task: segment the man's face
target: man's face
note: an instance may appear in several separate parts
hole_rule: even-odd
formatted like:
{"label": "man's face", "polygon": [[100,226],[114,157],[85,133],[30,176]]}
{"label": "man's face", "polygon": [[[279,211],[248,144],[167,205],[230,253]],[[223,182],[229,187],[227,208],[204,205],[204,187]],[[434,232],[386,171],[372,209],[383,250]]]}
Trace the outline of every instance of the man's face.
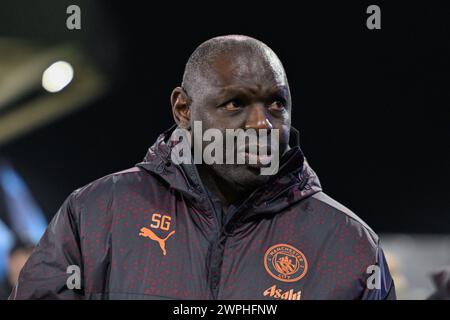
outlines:
{"label": "man's face", "polygon": [[[225,129],[256,129],[267,129],[270,145],[270,132],[274,129],[279,129],[279,157],[285,152],[288,146],[289,132],[290,128],[291,100],[288,84],[282,67],[277,58],[269,53],[262,56],[255,56],[237,53],[232,56],[224,55],[217,57],[212,63],[206,75],[200,77],[195,87],[195,92],[188,92],[192,100],[191,109],[191,129],[194,125],[194,121],[201,121],[203,131],[212,128],[219,129],[225,138]],[[209,167],[217,176],[243,189],[255,188],[268,180],[270,176],[260,175],[260,165],[214,164]],[[224,155],[227,153],[224,142]],[[203,142],[203,147],[208,144]]]}

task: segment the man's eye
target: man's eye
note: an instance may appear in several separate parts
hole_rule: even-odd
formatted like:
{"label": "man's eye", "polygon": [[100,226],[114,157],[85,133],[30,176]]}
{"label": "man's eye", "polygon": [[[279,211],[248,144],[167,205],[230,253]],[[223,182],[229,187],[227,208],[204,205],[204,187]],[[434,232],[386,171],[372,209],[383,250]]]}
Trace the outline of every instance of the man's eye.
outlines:
{"label": "man's eye", "polygon": [[285,104],[284,102],[279,100],[274,100],[269,106],[270,109],[278,111],[283,111],[285,108]]}
{"label": "man's eye", "polygon": [[242,102],[238,100],[231,100],[223,105],[223,109],[224,108],[229,111],[233,111],[241,109],[243,106]]}

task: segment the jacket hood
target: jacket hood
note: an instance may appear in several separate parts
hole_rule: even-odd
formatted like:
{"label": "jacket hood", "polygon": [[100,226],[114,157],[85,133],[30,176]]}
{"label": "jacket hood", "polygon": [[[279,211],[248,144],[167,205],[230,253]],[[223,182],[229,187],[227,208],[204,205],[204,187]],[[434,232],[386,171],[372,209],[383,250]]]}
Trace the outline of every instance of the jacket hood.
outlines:
{"label": "jacket hood", "polygon": [[[299,133],[295,128],[291,127],[290,136],[290,148],[280,160],[280,166],[277,174],[272,177],[269,182],[256,189],[243,204],[252,207],[251,214],[247,215],[246,219],[258,214],[269,213],[276,213],[295,203],[320,191],[321,187],[318,177],[308,164],[300,148],[299,141]],[[148,150],[142,162],[135,165],[141,168],[163,180],[173,189],[177,190],[190,199],[194,201],[201,201],[206,197],[195,165],[191,164],[184,164],[178,165],[173,163],[171,159],[171,151],[175,144],[170,139],[171,134],[177,127],[174,125],[159,136],[156,141]]]}

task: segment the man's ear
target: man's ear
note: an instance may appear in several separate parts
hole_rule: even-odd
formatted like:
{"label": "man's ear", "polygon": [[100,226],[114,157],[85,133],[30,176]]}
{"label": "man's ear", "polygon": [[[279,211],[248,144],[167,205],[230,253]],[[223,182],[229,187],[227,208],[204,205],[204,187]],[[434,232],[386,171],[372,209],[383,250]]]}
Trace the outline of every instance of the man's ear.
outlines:
{"label": "man's ear", "polygon": [[190,129],[190,124],[191,110],[189,106],[189,98],[184,90],[180,87],[176,87],[172,92],[171,97],[171,101],[173,116],[176,123],[180,128]]}

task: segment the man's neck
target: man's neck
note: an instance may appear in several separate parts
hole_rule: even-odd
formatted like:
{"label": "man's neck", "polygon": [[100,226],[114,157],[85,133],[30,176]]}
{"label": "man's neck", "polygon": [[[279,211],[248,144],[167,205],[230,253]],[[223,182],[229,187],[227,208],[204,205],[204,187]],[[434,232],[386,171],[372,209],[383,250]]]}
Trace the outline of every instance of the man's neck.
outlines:
{"label": "man's neck", "polygon": [[225,212],[228,210],[229,206],[233,204],[236,205],[242,202],[251,193],[244,190],[240,190],[234,185],[216,174],[209,166],[205,165],[197,165],[197,169],[199,173],[201,179],[204,185],[212,195],[218,198],[221,202]]}

